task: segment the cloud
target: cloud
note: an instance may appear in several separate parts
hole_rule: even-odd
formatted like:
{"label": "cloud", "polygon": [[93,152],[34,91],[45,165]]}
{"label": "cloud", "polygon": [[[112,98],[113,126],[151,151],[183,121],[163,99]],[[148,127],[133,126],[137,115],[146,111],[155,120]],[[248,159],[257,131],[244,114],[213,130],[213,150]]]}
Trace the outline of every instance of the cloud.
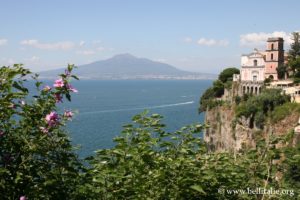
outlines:
{"label": "cloud", "polygon": [[81,47],[85,45],[85,41],[80,41],[79,43],[79,47]]}
{"label": "cloud", "polygon": [[97,47],[96,50],[99,51],[104,51],[106,49],[103,47]]}
{"label": "cloud", "polygon": [[84,50],[82,51],[77,51],[77,54],[84,55],[92,55],[96,53],[94,50]]}
{"label": "cloud", "polygon": [[167,62],[167,59],[163,58],[156,58],[158,59],[153,59],[154,61],[163,63]]}
{"label": "cloud", "polygon": [[31,58],[27,59],[28,61],[33,62],[37,62],[41,59],[37,56],[32,56]]}
{"label": "cloud", "polygon": [[273,37],[282,37],[287,45],[292,43],[291,36],[291,34],[283,31],[275,31],[272,33],[267,33],[263,32],[255,33],[251,33],[240,35],[240,45],[245,46],[260,46],[265,45],[268,38]]}
{"label": "cloud", "polygon": [[198,45],[209,46],[226,46],[230,43],[226,40],[220,40],[210,39],[204,38],[200,38],[197,42]]}
{"label": "cloud", "polygon": [[47,50],[69,50],[74,48],[75,46],[75,44],[74,43],[69,41],[65,41],[53,43],[42,43],[37,40],[33,39],[29,39],[31,40],[25,40],[21,41],[21,45],[29,46],[40,49]]}
{"label": "cloud", "polygon": [[7,44],[8,40],[6,39],[0,39],[0,46],[5,45]]}
{"label": "cloud", "polygon": [[187,43],[191,43],[193,41],[191,37],[186,37],[182,40]]}

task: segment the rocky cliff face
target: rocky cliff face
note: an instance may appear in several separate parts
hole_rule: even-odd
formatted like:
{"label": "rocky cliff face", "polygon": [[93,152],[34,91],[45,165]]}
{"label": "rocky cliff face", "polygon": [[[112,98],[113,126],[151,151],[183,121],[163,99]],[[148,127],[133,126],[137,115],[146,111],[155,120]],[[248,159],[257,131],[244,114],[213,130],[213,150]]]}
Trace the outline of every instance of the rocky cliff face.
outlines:
{"label": "rocky cliff face", "polygon": [[[267,124],[262,130],[256,127],[250,128],[250,120],[245,118],[237,119],[236,120],[234,111],[232,107],[224,106],[220,106],[210,110],[206,112],[205,119],[206,123],[210,126],[205,132],[204,136],[204,140],[207,142],[208,146],[211,151],[221,151],[228,150],[234,152],[246,147],[249,148],[255,147],[257,139],[261,137],[268,139],[271,134],[278,135],[282,135],[286,134],[294,129],[298,122],[299,117],[296,113],[289,116],[275,124]],[[293,143],[295,144],[299,140],[299,136],[296,136]]]}
{"label": "rocky cliff face", "polygon": [[[240,118],[236,118],[235,113],[235,104],[233,100],[237,92],[233,90],[227,90],[223,99],[228,101],[224,105],[215,107],[205,112],[205,122],[209,124],[209,128],[205,130],[204,136],[204,140],[207,142],[209,150],[214,151],[227,151],[236,152],[246,147],[250,148],[255,147],[257,139],[262,137],[268,139],[270,135],[277,135],[277,136],[286,134],[293,130],[297,126],[299,117],[299,113],[292,113],[283,119],[274,124],[272,124],[268,118],[263,130],[255,126],[253,127],[250,126],[250,119],[246,119],[245,117]],[[300,141],[300,134],[295,134],[293,141],[293,146]]]}

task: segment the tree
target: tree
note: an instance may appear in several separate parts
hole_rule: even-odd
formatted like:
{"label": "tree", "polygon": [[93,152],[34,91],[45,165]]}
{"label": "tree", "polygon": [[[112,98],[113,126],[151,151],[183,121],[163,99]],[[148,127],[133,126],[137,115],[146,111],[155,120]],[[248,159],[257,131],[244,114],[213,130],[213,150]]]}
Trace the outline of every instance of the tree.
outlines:
{"label": "tree", "polygon": [[278,78],[281,79],[285,79],[285,75],[287,74],[287,67],[284,65],[280,65],[275,69],[277,70]]}
{"label": "tree", "polygon": [[291,48],[288,53],[288,65],[292,70],[294,74],[300,71],[300,37],[299,32],[294,32],[292,33],[292,37],[293,43],[291,44]]}
{"label": "tree", "polygon": [[227,68],[222,71],[219,75],[218,79],[224,83],[226,83],[228,81],[232,81],[233,77],[233,74],[240,74],[240,70],[236,68],[232,67],[234,68]]}
{"label": "tree", "polygon": [[291,49],[289,51],[289,57],[290,59],[294,59],[300,56],[300,36],[299,32],[294,32],[292,33],[292,37],[293,43],[291,45]]}

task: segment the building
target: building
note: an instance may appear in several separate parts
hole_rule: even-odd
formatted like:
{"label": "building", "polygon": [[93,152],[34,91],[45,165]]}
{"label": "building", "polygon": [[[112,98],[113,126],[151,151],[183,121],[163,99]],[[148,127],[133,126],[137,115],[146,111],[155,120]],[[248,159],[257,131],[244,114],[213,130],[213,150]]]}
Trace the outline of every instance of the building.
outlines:
{"label": "building", "polygon": [[256,49],[252,53],[244,55],[241,56],[241,80],[244,81],[263,82],[265,79],[265,59],[263,54],[261,53]]}
{"label": "building", "polygon": [[263,82],[266,78],[270,78],[275,81],[278,80],[277,71],[277,67],[284,64],[284,51],[283,46],[284,42],[283,38],[278,37],[274,38],[269,38],[267,41],[267,47],[265,51],[261,52],[256,49],[252,53],[243,55],[241,57],[241,81],[246,81]]}
{"label": "building", "polygon": [[266,57],[265,58],[265,78],[271,78],[274,80],[278,80],[277,71],[277,67],[283,65],[284,63],[284,42],[283,38],[277,37],[275,38],[269,38],[267,41],[267,48],[265,52]]}
{"label": "building", "polygon": [[256,49],[250,54],[243,54],[241,57],[241,65],[240,76],[236,75],[233,76],[233,80],[241,82],[239,90],[239,94],[251,93],[255,94],[259,94],[263,85],[265,79],[269,78],[275,81],[278,81],[277,68],[284,64],[284,48],[283,50],[284,40],[281,37],[271,38],[267,39],[266,51],[260,51]]}

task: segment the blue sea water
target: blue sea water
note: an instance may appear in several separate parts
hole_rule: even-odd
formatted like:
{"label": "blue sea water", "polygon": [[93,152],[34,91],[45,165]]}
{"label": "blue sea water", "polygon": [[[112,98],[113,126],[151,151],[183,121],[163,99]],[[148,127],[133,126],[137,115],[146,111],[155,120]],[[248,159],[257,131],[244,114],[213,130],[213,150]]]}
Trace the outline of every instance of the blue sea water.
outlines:
{"label": "blue sea water", "polygon": [[163,122],[167,125],[166,130],[173,131],[185,125],[197,122],[203,123],[204,118],[203,114],[198,114],[198,108],[200,95],[208,88],[211,83],[209,80],[125,80],[87,81],[85,80],[72,83],[80,92],[72,96],[72,102],[63,104],[64,109],[72,109],[78,111],[73,120],[67,124],[67,128],[73,144],[82,146],[78,153],[83,157],[93,154],[94,151],[101,148],[111,148],[114,144],[112,139],[120,134],[123,125],[130,123],[132,117],[146,109],[150,109],[150,113],[157,113],[164,116]]}

